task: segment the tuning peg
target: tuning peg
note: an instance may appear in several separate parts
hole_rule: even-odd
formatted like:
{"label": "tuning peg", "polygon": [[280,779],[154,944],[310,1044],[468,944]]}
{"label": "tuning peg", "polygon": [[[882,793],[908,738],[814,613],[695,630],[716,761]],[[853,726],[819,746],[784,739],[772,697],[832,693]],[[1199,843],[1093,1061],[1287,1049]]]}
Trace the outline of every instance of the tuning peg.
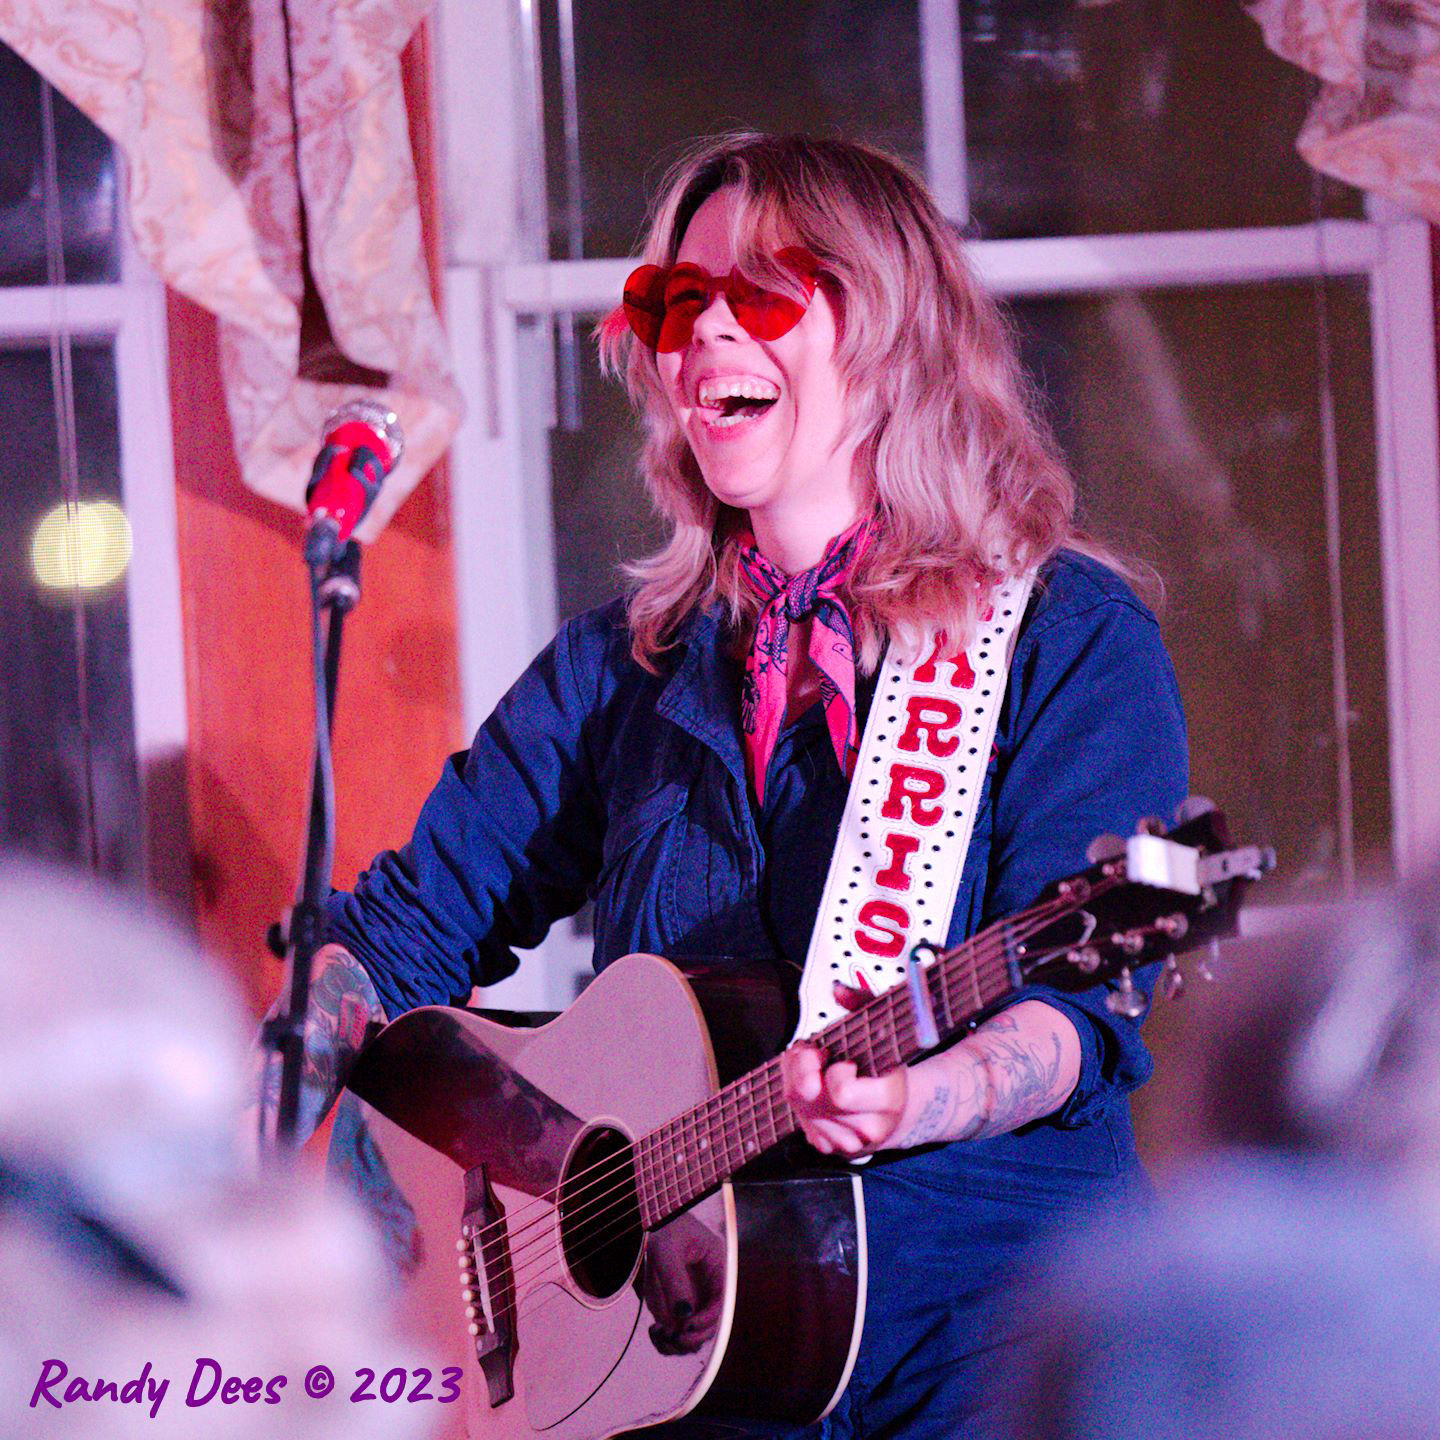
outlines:
{"label": "tuning peg", "polygon": [[1105,832],[1092,840],[1086,850],[1086,857],[1090,864],[1099,864],[1124,856],[1126,849],[1126,842],[1120,836]]}
{"label": "tuning peg", "polygon": [[1185,988],[1185,979],[1176,956],[1170,955],[1166,960],[1161,979],[1162,990],[1166,1000],[1177,999],[1183,995]]}
{"label": "tuning peg", "polygon": [[1203,815],[1213,812],[1218,808],[1214,802],[1205,796],[1191,795],[1181,802],[1176,812],[1176,824],[1182,825]]}
{"label": "tuning peg", "polygon": [[1120,971],[1116,987],[1105,996],[1105,1006],[1112,1014],[1132,1020],[1142,1018],[1147,1008],[1147,1000],[1143,993],[1135,989],[1130,970],[1127,968]]}

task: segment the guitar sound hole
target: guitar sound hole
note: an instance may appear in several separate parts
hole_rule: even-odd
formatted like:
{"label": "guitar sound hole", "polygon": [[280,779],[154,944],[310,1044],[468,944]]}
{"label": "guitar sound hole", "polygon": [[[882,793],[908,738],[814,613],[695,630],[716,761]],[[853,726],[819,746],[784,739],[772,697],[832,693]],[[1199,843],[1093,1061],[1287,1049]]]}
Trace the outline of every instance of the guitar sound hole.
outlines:
{"label": "guitar sound hole", "polygon": [[607,1299],[626,1285],[637,1263],[644,1238],[636,1193],[633,1150],[625,1136],[611,1127],[599,1127],[584,1135],[573,1153],[560,1189],[559,1212],[561,1246],[569,1272],[582,1290],[596,1299]]}

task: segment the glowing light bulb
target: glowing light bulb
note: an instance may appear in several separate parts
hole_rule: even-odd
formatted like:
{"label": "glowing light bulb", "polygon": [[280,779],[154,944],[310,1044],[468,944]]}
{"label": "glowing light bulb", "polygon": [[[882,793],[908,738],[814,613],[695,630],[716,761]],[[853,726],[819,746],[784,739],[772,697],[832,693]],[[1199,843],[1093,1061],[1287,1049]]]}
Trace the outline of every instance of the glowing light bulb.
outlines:
{"label": "glowing light bulb", "polygon": [[29,548],[35,581],[44,589],[96,591],[112,585],[124,575],[132,552],[132,535],[129,520],[120,506],[109,500],[60,504],[45,514],[37,525]]}

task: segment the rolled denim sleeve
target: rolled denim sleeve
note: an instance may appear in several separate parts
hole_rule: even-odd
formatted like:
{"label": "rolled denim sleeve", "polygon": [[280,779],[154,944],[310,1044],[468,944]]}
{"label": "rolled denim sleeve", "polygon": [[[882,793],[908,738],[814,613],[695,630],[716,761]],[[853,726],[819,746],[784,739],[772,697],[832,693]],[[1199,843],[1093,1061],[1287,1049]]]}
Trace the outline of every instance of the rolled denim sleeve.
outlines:
{"label": "rolled denim sleeve", "polygon": [[479,731],[469,751],[449,757],[405,847],[378,855],[350,893],[333,895],[327,908],[327,938],[348,948],[370,975],[389,1017],[422,1004],[459,1002],[476,984],[492,984],[517,968],[513,947],[534,947],[554,921],[577,910],[596,871],[603,830],[591,758],[605,638],[592,616],[566,625],[509,691]]}
{"label": "rolled denim sleeve", "polygon": [[[1047,611],[1042,603],[1020,642],[1012,666],[1008,724],[1003,726],[994,797],[994,830],[985,907],[987,923],[1029,905],[1046,885],[1087,866],[1086,847],[1100,834],[1130,835],[1141,817],[1154,815],[1169,823],[1188,790],[1188,757],[1184,717],[1175,675],[1153,616],[1109,575]],[[1154,1069],[1137,1022],[1113,1015],[1104,1005],[1110,987],[1103,984],[1071,993],[1033,984],[1014,998],[1042,999],[1069,1017],[1080,1036],[1082,1060],[1078,1085],[1053,1121],[1065,1128],[1086,1123],[1117,1095],[1138,1088]],[[1149,966],[1135,980],[1148,993],[1159,967]]]}

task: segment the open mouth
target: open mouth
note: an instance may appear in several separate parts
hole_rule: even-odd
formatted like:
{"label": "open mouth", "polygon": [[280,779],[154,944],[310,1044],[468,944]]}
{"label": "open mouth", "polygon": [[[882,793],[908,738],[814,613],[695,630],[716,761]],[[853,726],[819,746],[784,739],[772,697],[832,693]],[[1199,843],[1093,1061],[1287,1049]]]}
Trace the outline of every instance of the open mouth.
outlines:
{"label": "open mouth", "polygon": [[701,382],[697,396],[698,405],[705,423],[714,428],[734,428],[763,417],[780,398],[779,388],[770,382],[751,376]]}

